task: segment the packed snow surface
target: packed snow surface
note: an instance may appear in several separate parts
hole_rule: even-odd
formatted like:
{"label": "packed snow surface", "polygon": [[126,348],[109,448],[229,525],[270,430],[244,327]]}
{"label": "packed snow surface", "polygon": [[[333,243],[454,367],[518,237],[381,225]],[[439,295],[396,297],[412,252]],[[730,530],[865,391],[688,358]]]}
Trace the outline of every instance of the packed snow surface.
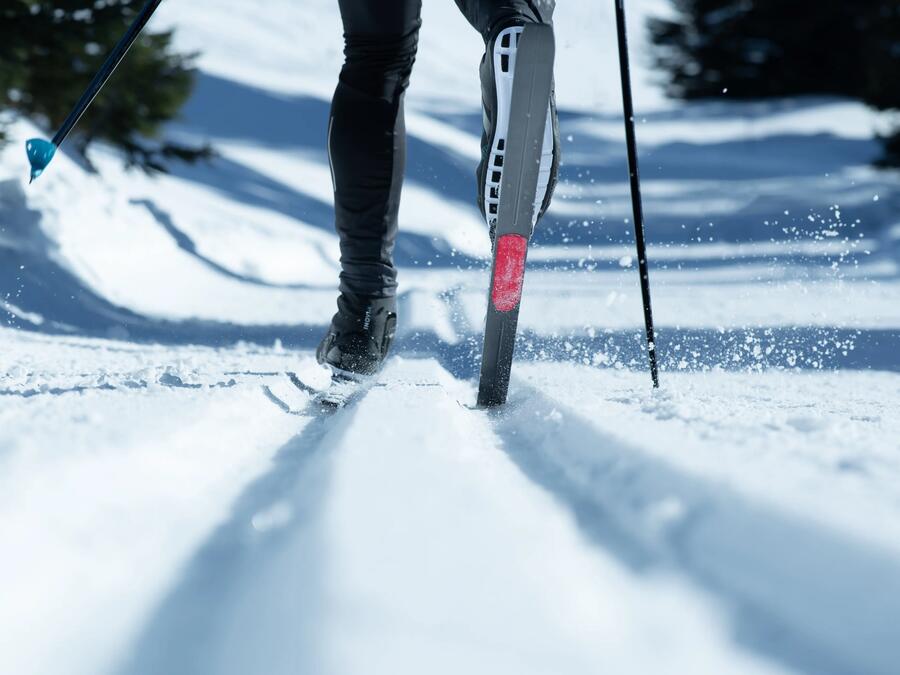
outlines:
{"label": "packed snow surface", "polygon": [[124,170],[115,151],[93,149],[94,174],[64,152],[31,188],[21,142],[47,131],[18,120],[0,162],[0,672],[36,675],[523,673],[723,673],[894,674],[900,661],[900,200],[896,173],[873,170],[881,117],[853,101],[815,99],[681,105],[663,98],[641,24],[648,15],[672,12],[667,0],[628,2],[662,389],[649,388],[619,102],[612,3],[563,2],[557,11],[557,91],[561,112],[562,176],[553,207],[538,228],[531,252],[509,405],[493,413],[474,408],[490,244],[473,199],[481,120],[477,67],[482,44],[449,1],[424,3],[420,53],[408,97],[409,159],[398,243],[400,326],[394,355],[378,378],[338,411],[324,409],[289,381],[290,371],[315,388],[328,380],[311,355],[334,310],[338,259],[325,140],[329,100],[341,62],[341,24],[333,0],[272,0],[260,8],[239,0],[164,2],[152,26],[175,28],[179,48],[200,51],[197,90],[169,135],[214,143],[217,159],[155,178]]}

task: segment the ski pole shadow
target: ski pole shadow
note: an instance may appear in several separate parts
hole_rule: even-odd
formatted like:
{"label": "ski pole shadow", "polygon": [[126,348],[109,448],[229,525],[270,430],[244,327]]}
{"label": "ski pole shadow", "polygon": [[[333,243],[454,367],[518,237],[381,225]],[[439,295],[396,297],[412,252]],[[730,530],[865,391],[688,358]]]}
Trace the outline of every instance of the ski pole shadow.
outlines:
{"label": "ski pole shadow", "polygon": [[[324,604],[322,580],[326,573],[320,517],[329,489],[334,449],[355,410],[351,407],[329,415],[316,416],[278,452],[269,471],[247,488],[236,502],[229,517],[200,548],[145,625],[115,671],[119,675],[195,675],[202,672],[229,675],[262,672],[272,675],[323,672],[320,627]],[[285,627],[290,630],[290,639],[285,639]]]}
{"label": "ski pole shadow", "polygon": [[732,614],[734,640],[755,652],[799,670],[818,675],[841,675],[863,672],[879,675],[894,674],[900,653],[900,633],[895,620],[900,614],[900,567],[889,552],[797,516],[751,501],[726,487],[688,473],[605,432],[557,402],[525,386],[517,386],[506,409],[492,414],[493,426],[508,456],[530,480],[543,488],[571,513],[585,537],[638,574],[676,571],[716,598]]}

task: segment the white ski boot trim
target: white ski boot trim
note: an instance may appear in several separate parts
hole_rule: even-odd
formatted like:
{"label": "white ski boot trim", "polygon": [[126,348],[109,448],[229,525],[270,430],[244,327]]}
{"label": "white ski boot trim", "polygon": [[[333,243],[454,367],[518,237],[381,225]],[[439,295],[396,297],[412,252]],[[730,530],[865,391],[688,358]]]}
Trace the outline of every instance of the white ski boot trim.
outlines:
{"label": "white ski boot trim", "polygon": [[[518,42],[523,30],[523,26],[514,26],[500,32],[494,42],[493,65],[494,83],[496,94],[496,120],[489,161],[486,173],[484,196],[484,211],[488,226],[495,228],[498,216],[503,168],[510,117],[510,108],[515,70]],[[548,111],[542,148],[541,161],[532,218],[532,228],[536,223],[547,192],[552,169],[554,141],[550,105],[548,101]]]}

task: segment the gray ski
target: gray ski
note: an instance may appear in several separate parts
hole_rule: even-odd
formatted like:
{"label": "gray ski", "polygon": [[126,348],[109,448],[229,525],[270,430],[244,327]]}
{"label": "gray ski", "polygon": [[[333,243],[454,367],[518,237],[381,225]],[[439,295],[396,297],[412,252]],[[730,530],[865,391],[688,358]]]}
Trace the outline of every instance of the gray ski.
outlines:
{"label": "gray ski", "polygon": [[501,174],[494,241],[492,270],[484,339],[484,344],[478,400],[479,407],[491,407],[504,404],[507,398],[525,271],[528,245],[540,210],[536,198],[552,87],[555,47],[552,27],[539,24],[528,24],[516,36],[515,65],[509,107],[508,131],[501,144],[502,153],[492,158]]}

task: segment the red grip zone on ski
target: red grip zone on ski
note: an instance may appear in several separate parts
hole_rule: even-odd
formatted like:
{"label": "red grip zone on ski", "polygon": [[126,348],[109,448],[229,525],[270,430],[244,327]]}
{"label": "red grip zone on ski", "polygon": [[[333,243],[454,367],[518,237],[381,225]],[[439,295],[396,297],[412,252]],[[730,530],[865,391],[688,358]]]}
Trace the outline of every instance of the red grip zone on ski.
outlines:
{"label": "red grip zone on ski", "polygon": [[509,312],[517,308],[521,299],[523,285],[528,241],[524,236],[516,234],[508,234],[501,237],[497,240],[491,297],[494,308],[500,312]]}

